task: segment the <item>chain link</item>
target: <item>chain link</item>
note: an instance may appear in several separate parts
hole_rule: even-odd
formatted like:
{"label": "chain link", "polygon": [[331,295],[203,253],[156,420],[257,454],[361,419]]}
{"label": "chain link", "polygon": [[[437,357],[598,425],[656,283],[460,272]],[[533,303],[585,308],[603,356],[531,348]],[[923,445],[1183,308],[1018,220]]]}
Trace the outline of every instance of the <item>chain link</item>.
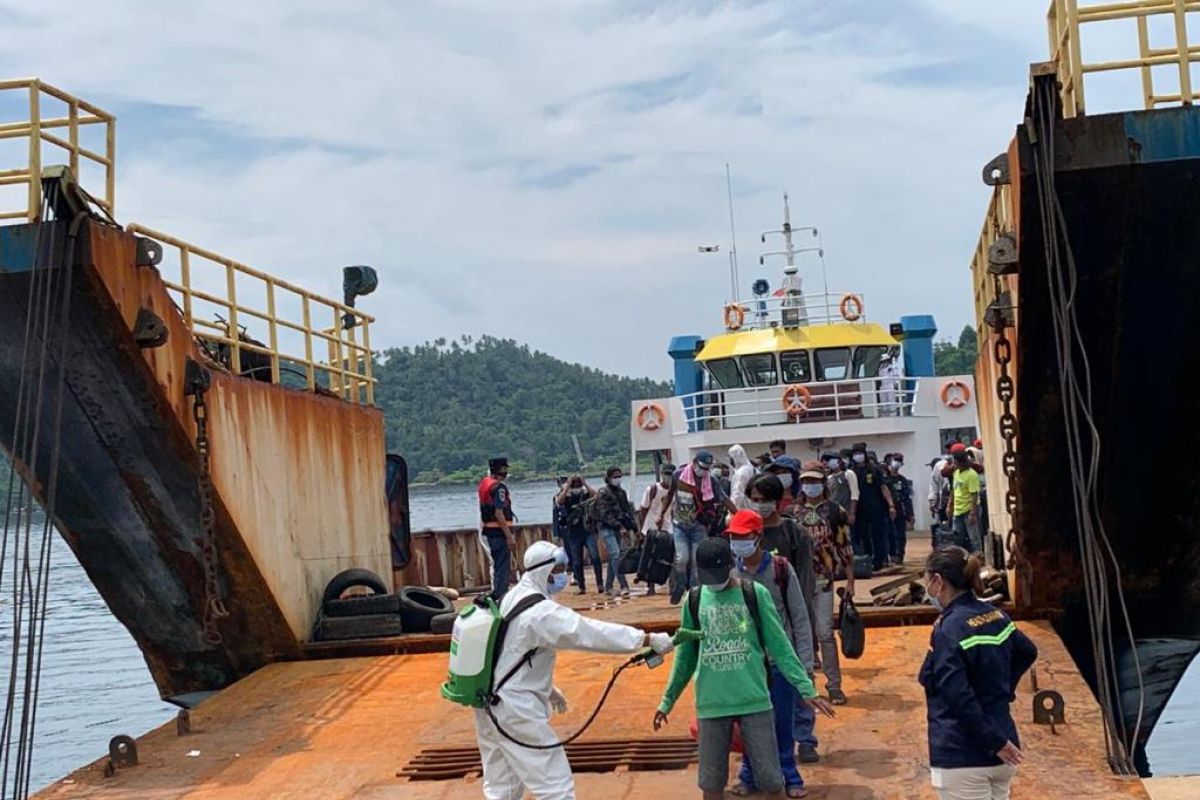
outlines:
{"label": "chain link", "polygon": [[[1003,323],[998,327],[993,352],[994,359],[999,369],[999,375],[996,381],[996,393],[1001,405],[1001,413],[998,426],[1003,445],[1001,464],[1007,480],[1007,489],[1005,497],[1005,506],[1011,523],[1006,538],[1006,547],[1015,563],[1024,561],[1017,541],[1015,521],[1018,509],[1018,500],[1015,484],[1017,468],[1017,418],[1013,410],[1013,403],[1015,399],[1015,383],[1010,373],[1012,358],[1012,344],[1007,335],[1007,325]],[[994,297],[1002,297],[1002,286],[998,275],[994,282]]]}
{"label": "chain link", "polygon": [[212,503],[212,488],[209,456],[210,452],[207,426],[208,418],[204,386],[198,386],[194,393],[193,416],[196,426],[196,447],[200,462],[200,474],[198,482],[201,511],[202,537],[196,541],[201,550],[205,589],[205,600],[203,616],[203,636],[206,643],[213,645],[221,644],[222,636],[217,626],[217,620],[228,617],[229,613],[221,598],[217,575],[218,571],[215,531],[215,519]]}

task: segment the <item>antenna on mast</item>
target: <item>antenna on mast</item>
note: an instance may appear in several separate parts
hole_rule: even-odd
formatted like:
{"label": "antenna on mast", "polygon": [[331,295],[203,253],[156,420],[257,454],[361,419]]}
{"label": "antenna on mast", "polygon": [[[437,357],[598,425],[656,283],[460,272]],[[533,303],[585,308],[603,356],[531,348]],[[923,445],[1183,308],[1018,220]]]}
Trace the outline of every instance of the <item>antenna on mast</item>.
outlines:
{"label": "antenna on mast", "polygon": [[726,161],[727,191],[731,233],[730,263],[731,277],[731,298],[734,303],[739,301],[738,287],[739,283],[738,264],[736,246],[736,237],[730,166]]}

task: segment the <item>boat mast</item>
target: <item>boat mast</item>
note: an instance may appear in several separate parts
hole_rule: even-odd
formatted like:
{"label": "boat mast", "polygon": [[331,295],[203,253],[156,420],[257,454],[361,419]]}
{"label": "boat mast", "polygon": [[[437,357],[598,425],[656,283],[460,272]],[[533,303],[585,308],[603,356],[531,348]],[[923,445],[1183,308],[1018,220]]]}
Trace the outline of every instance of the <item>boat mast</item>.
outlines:
{"label": "boat mast", "polygon": [[730,167],[726,161],[727,192],[731,233],[730,261],[731,279],[731,302],[736,303],[740,301],[738,287],[739,283],[738,264],[736,246],[736,237]]}

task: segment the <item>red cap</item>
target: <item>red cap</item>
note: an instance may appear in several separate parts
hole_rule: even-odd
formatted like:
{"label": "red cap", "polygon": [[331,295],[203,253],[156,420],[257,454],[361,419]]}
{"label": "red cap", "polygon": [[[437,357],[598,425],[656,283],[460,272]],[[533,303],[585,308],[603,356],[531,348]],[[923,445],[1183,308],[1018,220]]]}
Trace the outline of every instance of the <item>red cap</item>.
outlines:
{"label": "red cap", "polygon": [[982,449],[983,445],[982,439],[976,438],[973,443],[973,447]]}
{"label": "red cap", "polygon": [[960,442],[953,445],[950,449],[950,455],[966,454],[966,446]]}
{"label": "red cap", "polygon": [[730,537],[747,537],[759,535],[763,529],[763,520],[760,514],[750,509],[743,509],[736,512],[730,519],[726,527],[725,534]]}

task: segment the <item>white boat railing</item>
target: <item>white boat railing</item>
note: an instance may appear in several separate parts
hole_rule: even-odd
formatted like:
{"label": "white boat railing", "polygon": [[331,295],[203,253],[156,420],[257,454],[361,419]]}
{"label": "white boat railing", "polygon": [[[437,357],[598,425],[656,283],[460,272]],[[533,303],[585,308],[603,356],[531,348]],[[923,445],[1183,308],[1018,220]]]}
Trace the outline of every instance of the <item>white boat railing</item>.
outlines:
{"label": "white boat railing", "polygon": [[918,404],[921,382],[915,379],[898,378],[896,388],[884,388],[884,379],[866,378],[856,380],[701,391],[679,397],[687,424],[686,429],[678,433],[772,425],[847,421],[891,417],[936,416],[936,409],[931,413]]}
{"label": "white boat railing", "polygon": [[752,330],[867,321],[865,295],[847,292],[757,297],[727,304],[724,311],[724,322],[727,330]]}

